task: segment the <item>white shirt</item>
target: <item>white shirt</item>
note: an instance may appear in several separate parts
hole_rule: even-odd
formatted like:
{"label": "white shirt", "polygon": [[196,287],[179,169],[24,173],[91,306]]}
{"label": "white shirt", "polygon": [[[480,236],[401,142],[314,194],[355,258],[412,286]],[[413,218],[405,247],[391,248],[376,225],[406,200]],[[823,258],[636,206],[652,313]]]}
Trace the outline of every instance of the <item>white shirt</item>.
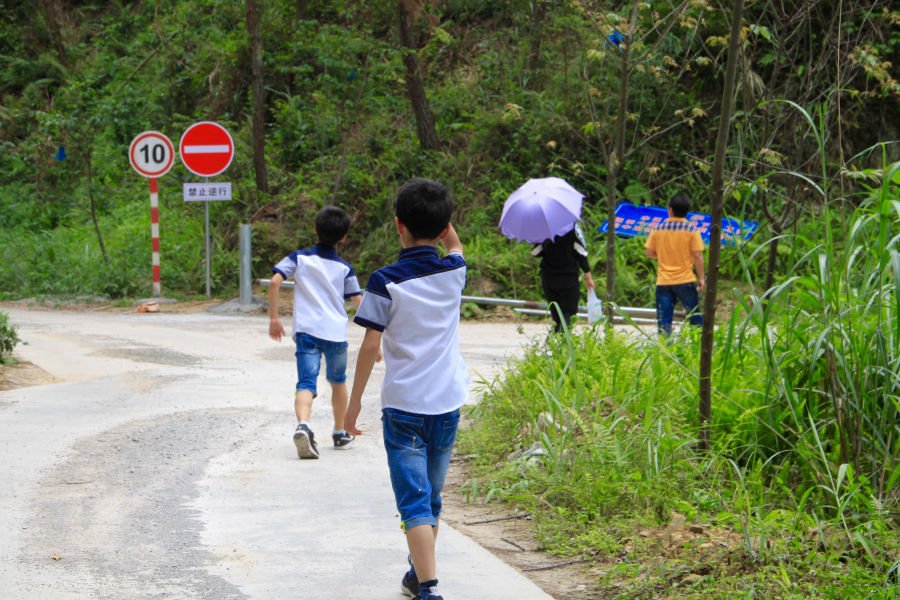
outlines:
{"label": "white shirt", "polygon": [[347,340],[347,327],[348,317],[343,305],[346,299],[361,294],[359,284],[352,266],[337,255],[334,247],[317,243],[313,248],[294,252],[276,265],[272,272],[280,274],[286,280],[293,277],[295,282],[292,337],[296,340],[297,333],[304,333],[326,341],[343,342]]}
{"label": "white shirt", "polygon": [[429,245],[402,249],[399,262],[374,272],[370,278],[360,307],[354,319],[354,323],[382,332],[386,373],[382,387],[382,406],[417,414],[432,415],[444,414],[460,408],[468,399],[469,375],[460,350],[459,329],[461,295],[466,283],[466,262],[459,253],[452,253],[441,259],[434,248]]}

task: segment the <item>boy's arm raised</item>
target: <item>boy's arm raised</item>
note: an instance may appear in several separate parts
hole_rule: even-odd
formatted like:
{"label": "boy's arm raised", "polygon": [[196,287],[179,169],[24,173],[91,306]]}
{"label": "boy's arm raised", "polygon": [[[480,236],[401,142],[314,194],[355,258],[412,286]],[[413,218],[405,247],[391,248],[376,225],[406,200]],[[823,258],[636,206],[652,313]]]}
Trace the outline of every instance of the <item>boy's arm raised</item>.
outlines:
{"label": "boy's arm raised", "polygon": [[280,342],[282,337],[286,334],[279,315],[279,310],[278,303],[280,290],[280,286],[284,279],[282,275],[278,273],[274,273],[271,279],[268,291],[269,311],[270,320],[269,331],[270,338]]}
{"label": "boy's arm raised", "polygon": [[363,433],[357,427],[356,423],[361,410],[361,401],[373,367],[380,353],[382,332],[367,327],[365,337],[359,351],[350,399],[344,423],[344,429],[352,435],[359,435]]}
{"label": "boy's arm raised", "polygon": [[450,223],[446,235],[441,238],[441,241],[448,253],[456,252],[463,256],[463,246],[457,233]]}

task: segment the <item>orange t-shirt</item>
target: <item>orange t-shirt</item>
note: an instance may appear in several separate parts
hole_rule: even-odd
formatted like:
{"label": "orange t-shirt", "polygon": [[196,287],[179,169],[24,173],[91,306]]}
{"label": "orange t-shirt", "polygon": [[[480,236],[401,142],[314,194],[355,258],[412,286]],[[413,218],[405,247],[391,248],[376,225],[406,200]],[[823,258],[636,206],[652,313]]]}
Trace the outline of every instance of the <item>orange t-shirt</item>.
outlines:
{"label": "orange t-shirt", "polygon": [[693,260],[692,251],[704,251],[704,245],[699,232],[695,225],[682,218],[668,218],[656,229],[651,231],[644,248],[655,250],[658,256],[658,268],[657,285],[675,285],[695,282],[696,278],[693,268]]}

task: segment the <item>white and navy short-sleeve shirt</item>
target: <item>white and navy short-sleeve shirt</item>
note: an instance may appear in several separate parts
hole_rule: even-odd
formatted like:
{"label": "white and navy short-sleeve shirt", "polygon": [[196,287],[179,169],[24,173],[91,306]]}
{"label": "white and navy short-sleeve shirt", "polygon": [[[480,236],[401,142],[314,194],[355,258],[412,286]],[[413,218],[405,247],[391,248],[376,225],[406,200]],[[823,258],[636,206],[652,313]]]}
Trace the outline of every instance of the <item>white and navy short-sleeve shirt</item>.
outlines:
{"label": "white and navy short-sleeve shirt", "polygon": [[434,415],[447,413],[460,408],[468,398],[469,375],[460,350],[459,329],[461,295],[466,282],[466,262],[459,253],[451,253],[442,259],[431,245],[402,249],[398,263],[380,269],[371,275],[362,302],[354,320],[357,324],[383,332],[383,344],[386,373],[382,387],[382,406],[418,414]]}
{"label": "white and navy short-sleeve shirt", "polygon": [[357,278],[351,265],[339,257],[334,247],[317,243],[313,248],[297,251],[286,257],[274,267],[273,272],[280,274],[285,280],[294,277],[293,338],[299,333],[305,333],[325,341],[342,342],[347,341],[347,327],[348,317],[344,307],[345,300],[361,294]]}

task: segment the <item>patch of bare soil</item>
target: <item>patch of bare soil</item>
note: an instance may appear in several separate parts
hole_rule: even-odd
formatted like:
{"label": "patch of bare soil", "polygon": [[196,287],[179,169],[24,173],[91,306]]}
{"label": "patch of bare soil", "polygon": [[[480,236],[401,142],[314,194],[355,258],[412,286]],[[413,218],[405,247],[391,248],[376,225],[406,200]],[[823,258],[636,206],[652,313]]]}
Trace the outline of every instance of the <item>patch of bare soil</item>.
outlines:
{"label": "patch of bare soil", "polygon": [[57,382],[58,380],[48,373],[36,365],[27,361],[21,361],[17,363],[9,365],[0,365],[0,391],[6,391],[14,389],[48,384]]}
{"label": "patch of bare soil", "polygon": [[591,564],[573,558],[561,559],[535,549],[532,533],[533,522],[528,516],[515,518],[518,513],[512,513],[503,505],[496,504],[468,503],[459,490],[469,477],[464,459],[454,459],[449,470],[443,495],[443,510],[441,519],[491,552],[512,567],[521,572],[547,593],[558,600],[583,600],[604,598],[596,588],[597,575],[591,572]]}

